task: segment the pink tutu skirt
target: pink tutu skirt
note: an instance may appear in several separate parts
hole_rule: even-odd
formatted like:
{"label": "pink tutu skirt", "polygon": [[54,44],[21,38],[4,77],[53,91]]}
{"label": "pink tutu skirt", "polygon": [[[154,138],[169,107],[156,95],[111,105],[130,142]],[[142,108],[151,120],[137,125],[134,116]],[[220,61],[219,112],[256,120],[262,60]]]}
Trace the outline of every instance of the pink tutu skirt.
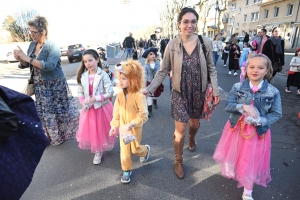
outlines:
{"label": "pink tutu skirt", "polygon": [[112,103],[110,102],[103,107],[96,109],[93,106],[86,112],[82,109],[80,113],[79,124],[79,128],[76,135],[76,138],[79,143],[79,149],[90,149],[92,153],[105,151],[110,150],[114,147],[114,143],[116,138],[116,133],[113,137],[109,136],[110,127],[110,123],[112,119],[113,107]]}
{"label": "pink tutu skirt", "polygon": [[244,123],[243,117],[241,117],[235,127],[231,128],[229,120],[226,124],[223,130],[222,135],[219,141],[213,156],[213,158],[216,162],[221,164],[221,173],[224,177],[238,181],[238,187],[244,187],[248,189],[252,189],[254,184],[261,185],[266,187],[267,183],[271,181],[270,168],[271,135],[270,129],[262,136],[258,135],[254,126],[250,125]]}

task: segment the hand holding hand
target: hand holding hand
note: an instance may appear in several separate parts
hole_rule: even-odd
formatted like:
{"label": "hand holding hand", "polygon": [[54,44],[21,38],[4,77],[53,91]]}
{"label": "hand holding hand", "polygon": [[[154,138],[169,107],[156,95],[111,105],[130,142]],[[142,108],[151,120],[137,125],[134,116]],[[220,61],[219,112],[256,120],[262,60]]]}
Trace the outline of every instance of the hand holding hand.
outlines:
{"label": "hand holding hand", "polygon": [[109,132],[109,136],[113,136],[116,132],[116,128],[111,127],[110,131]]}
{"label": "hand holding hand", "polygon": [[213,99],[213,105],[216,106],[220,101],[220,96],[214,96]]}
{"label": "hand holding hand", "polygon": [[147,98],[150,94],[149,90],[145,89],[142,93],[143,93]]}

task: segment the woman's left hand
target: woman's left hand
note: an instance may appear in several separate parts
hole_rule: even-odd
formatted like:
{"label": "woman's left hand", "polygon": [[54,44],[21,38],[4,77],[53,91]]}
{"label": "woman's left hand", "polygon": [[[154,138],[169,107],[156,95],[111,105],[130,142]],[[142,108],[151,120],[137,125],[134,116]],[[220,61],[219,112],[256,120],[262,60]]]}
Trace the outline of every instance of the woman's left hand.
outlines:
{"label": "woman's left hand", "polygon": [[214,96],[213,99],[214,97],[213,105],[216,106],[220,101],[220,96]]}

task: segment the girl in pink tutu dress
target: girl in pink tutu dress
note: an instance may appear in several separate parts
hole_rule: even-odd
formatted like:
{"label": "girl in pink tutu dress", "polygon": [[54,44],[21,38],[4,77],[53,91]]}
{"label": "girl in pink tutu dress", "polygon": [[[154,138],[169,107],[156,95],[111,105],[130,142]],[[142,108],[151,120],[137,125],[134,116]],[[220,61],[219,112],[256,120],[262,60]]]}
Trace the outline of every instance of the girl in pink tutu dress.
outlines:
{"label": "girl in pink tutu dress", "polygon": [[77,75],[77,82],[79,85],[78,90],[79,96],[79,100],[82,105],[82,109],[80,113],[79,124],[79,128],[76,136],[80,149],[90,149],[92,153],[96,153],[93,160],[93,164],[100,164],[104,151],[108,151],[113,148],[115,139],[116,136],[109,136],[110,126],[110,121],[112,120],[113,106],[109,99],[113,96],[113,86],[107,73],[101,69],[101,62],[98,53],[92,49],[87,49],[82,56],[82,62]]}
{"label": "girl in pink tutu dress", "polygon": [[[246,68],[246,78],[244,82],[235,83],[229,94],[225,106],[225,110],[231,113],[228,121],[225,126],[221,137],[214,153],[213,158],[216,162],[221,164],[221,172],[224,177],[233,179],[238,181],[238,187],[244,187],[244,192],[242,196],[243,200],[252,200],[252,191],[254,183],[266,187],[267,183],[271,181],[270,168],[271,135],[270,126],[281,118],[282,114],[281,100],[279,91],[267,81],[272,77],[272,67],[271,62],[264,54],[254,54],[248,61]],[[249,116],[256,120],[245,123],[245,116]],[[254,107],[258,110],[255,113]]]}

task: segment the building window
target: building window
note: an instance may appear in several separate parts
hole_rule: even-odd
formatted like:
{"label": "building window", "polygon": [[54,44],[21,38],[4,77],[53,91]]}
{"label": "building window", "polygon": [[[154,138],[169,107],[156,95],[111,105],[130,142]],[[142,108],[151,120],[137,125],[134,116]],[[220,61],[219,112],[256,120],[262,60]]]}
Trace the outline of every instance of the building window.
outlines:
{"label": "building window", "polygon": [[245,23],[247,20],[247,15],[244,15],[244,19],[243,22]]}
{"label": "building window", "polygon": [[238,8],[238,13],[242,12],[241,11],[241,7]]}
{"label": "building window", "polygon": [[230,18],[229,19],[229,25],[233,25],[233,17],[232,17]]}
{"label": "building window", "polygon": [[289,16],[293,14],[293,12],[294,4],[288,4],[287,7],[287,14],[285,15]]}
{"label": "building window", "polygon": [[264,12],[264,19],[267,19],[268,18],[268,14],[269,10],[265,9]]}
{"label": "building window", "polygon": [[251,13],[251,17],[250,21],[253,22],[258,21],[259,17],[259,12],[254,12],[256,13]]}
{"label": "building window", "polygon": [[231,4],[230,10],[232,11],[236,9],[236,3],[232,3],[234,4]]}
{"label": "building window", "polygon": [[277,18],[279,13],[279,7],[274,7],[274,18]]}
{"label": "building window", "polygon": [[239,23],[236,23],[236,27],[238,28],[239,27]]}
{"label": "building window", "polygon": [[246,6],[248,6],[249,2],[249,0],[246,0]]}
{"label": "building window", "polygon": [[253,0],[254,5],[256,3],[258,3],[262,1],[260,0]]}

